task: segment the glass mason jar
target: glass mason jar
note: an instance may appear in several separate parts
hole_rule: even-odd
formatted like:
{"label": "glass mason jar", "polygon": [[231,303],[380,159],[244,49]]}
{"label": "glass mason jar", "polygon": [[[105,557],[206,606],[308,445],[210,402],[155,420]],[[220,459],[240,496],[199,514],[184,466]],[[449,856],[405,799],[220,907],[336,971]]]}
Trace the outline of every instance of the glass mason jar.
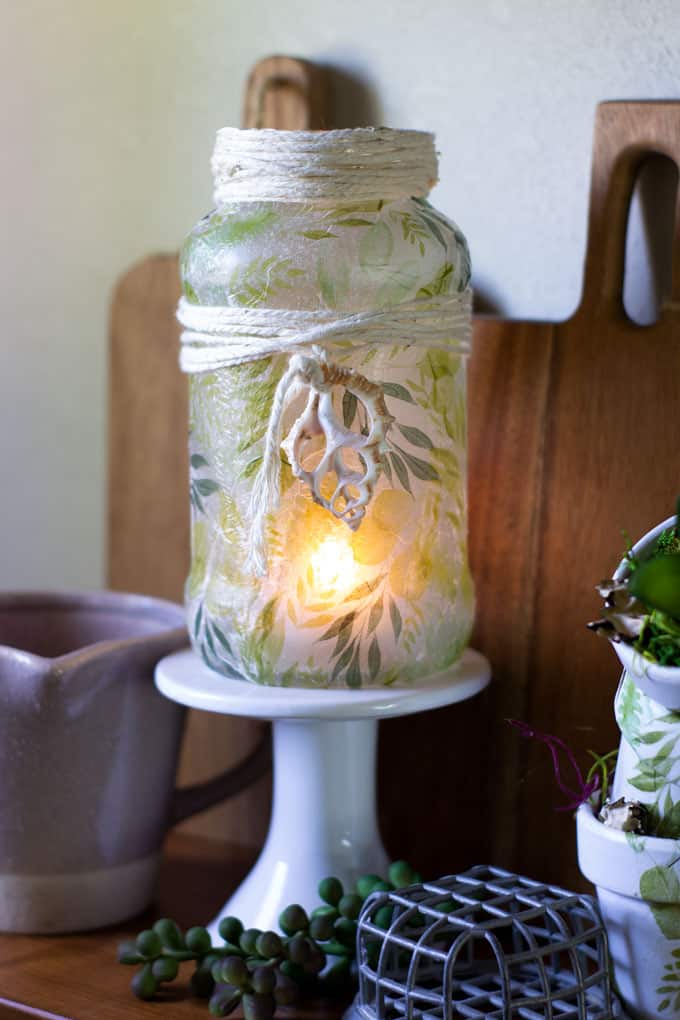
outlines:
{"label": "glass mason jar", "polygon": [[[447,670],[463,652],[472,626],[474,599],[467,561],[465,344],[452,335],[450,346],[411,341],[407,331],[387,343],[354,343],[335,336],[319,343],[330,361],[380,385],[391,421],[379,451],[380,472],[358,527],[353,528],[319,502],[291,467],[290,447],[281,449],[280,503],[268,518],[267,574],[258,577],[248,565],[252,490],[263,459],[263,446],[276,388],[290,361],[285,351],[190,375],[190,483],[192,564],[185,591],[193,646],[209,666],[226,675],[268,685],[352,687],[413,684]],[[330,310],[340,316],[469,293],[470,263],[466,240],[458,228],[428,203],[425,197],[437,174],[432,135],[376,129],[321,133],[225,130],[219,133],[213,164],[217,207],[190,232],[180,253],[183,296],[190,305],[293,310]],[[331,392],[338,423],[361,436],[368,432],[368,407],[340,384]],[[302,393],[285,410],[284,433],[288,432],[306,405]],[[322,144],[321,170],[310,175],[305,146]],[[405,138],[412,150],[392,174],[393,151]],[[330,472],[319,484],[329,500],[338,479]],[[340,141],[343,154],[352,152],[351,167],[337,166]],[[251,157],[257,171],[241,186],[240,172],[249,170]],[[301,466],[311,471],[320,458],[318,452]],[[277,162],[270,178],[260,170]]]}

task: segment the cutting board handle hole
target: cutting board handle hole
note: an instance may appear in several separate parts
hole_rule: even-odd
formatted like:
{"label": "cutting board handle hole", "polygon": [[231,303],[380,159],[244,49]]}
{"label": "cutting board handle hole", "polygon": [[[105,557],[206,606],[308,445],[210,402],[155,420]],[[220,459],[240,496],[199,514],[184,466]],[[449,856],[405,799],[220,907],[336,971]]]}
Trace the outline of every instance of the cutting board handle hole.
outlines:
{"label": "cutting board handle hole", "polygon": [[671,296],[673,245],[675,222],[675,211],[678,188],[678,167],[672,159],[660,154],[651,154],[640,163],[635,179],[629,208],[626,233],[623,287],[623,304],[627,317],[639,326],[648,326],[658,321],[664,300]]}

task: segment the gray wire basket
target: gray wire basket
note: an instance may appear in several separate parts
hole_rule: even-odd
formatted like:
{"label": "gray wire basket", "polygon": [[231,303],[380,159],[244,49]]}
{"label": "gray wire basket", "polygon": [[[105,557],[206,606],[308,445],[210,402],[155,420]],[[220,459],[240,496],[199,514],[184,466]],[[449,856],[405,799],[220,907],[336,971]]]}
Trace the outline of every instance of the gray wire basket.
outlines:
{"label": "gray wire basket", "polygon": [[454,1017],[541,1020],[608,1020],[622,1015],[610,987],[607,940],[598,906],[592,897],[564,891],[493,867],[477,866],[463,873],[392,892],[375,892],[365,903],[358,924],[359,993],[355,1008],[365,1020],[450,1020]]}

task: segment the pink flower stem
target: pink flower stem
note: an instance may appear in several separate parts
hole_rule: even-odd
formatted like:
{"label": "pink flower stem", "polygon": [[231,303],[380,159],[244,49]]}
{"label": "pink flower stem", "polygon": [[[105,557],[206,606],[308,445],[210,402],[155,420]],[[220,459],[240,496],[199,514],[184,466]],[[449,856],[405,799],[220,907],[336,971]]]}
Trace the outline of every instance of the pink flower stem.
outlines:
{"label": "pink flower stem", "polygon": [[[523,737],[534,738],[546,744],[550,752],[555,779],[560,790],[569,800],[568,804],[555,809],[561,811],[574,810],[581,804],[587,801],[599,788],[600,779],[598,774],[588,783],[584,777],[573,753],[566,743],[559,737],[538,731],[519,720],[509,719],[507,721],[518,730]],[[564,753],[576,777],[579,792],[570,789],[563,778],[560,763],[560,751]]]}

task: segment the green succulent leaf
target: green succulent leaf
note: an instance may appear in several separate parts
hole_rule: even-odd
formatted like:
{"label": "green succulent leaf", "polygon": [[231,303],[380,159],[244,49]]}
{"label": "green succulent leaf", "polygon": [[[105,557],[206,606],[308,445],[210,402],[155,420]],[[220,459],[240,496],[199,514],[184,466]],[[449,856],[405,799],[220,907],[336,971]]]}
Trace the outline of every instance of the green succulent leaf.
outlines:
{"label": "green succulent leaf", "polygon": [[646,605],[676,618],[680,618],[680,553],[668,555],[660,555],[640,564],[630,577],[629,589],[632,594]]}

